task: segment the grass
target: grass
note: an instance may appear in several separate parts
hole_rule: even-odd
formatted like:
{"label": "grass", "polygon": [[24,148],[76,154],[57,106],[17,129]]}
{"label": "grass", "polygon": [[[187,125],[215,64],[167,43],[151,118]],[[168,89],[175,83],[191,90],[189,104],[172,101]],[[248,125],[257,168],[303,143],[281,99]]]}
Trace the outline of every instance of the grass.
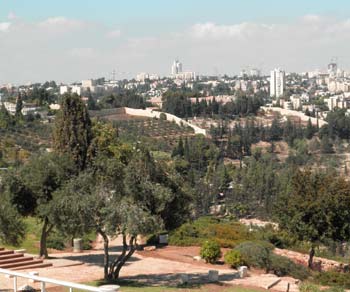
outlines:
{"label": "grass", "polygon": [[[24,219],[24,222],[26,226],[26,235],[24,239],[19,245],[20,246],[7,245],[3,245],[0,243],[1,246],[3,246],[8,249],[26,249],[27,253],[34,254],[39,254],[39,245],[41,232],[42,224],[39,220],[33,217],[28,217]],[[96,238],[96,234],[95,232],[91,232],[83,236],[83,239],[87,241],[94,241]]]}

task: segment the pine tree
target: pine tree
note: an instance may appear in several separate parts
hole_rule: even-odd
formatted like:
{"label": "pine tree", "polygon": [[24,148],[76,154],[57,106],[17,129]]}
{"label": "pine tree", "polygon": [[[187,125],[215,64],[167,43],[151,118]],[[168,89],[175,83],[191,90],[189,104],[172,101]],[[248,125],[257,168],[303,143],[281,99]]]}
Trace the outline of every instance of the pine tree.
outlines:
{"label": "pine tree", "polygon": [[61,109],[56,119],[54,134],[54,146],[56,151],[70,154],[80,170],[84,169],[86,165],[88,149],[92,140],[91,121],[87,109],[77,94],[73,94],[75,95],[65,94],[61,104]]}

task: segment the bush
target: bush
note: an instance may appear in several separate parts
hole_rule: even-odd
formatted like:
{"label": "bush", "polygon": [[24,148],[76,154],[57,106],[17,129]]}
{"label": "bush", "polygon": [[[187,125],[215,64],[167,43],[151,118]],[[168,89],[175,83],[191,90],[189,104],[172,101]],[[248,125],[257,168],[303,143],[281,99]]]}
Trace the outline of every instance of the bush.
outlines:
{"label": "bush", "polygon": [[200,246],[205,240],[213,240],[219,243],[221,247],[233,248],[237,245],[248,240],[254,239],[254,235],[250,233],[248,228],[242,224],[238,222],[217,219],[212,217],[202,217],[193,222],[184,224],[170,234],[169,240],[169,244],[180,246],[194,246],[192,245]]}
{"label": "bush", "polygon": [[166,114],[162,112],[161,114],[160,112],[160,117],[159,115],[160,120],[167,120],[167,118]]}
{"label": "bush", "polygon": [[224,259],[225,263],[229,265],[233,268],[236,268],[244,264],[243,263],[242,257],[239,251],[234,250],[230,250],[225,254]]}
{"label": "bush", "polygon": [[213,241],[205,241],[202,246],[200,250],[200,256],[208,263],[214,263],[221,257],[221,253],[220,246],[217,242]]}
{"label": "bush", "polygon": [[259,242],[255,242],[249,241],[251,242],[245,242],[237,246],[234,250],[240,252],[243,262],[249,267],[263,268],[264,269],[268,271],[269,271],[270,265],[270,255],[273,248],[267,244],[264,244]]}
{"label": "bush", "polygon": [[299,265],[295,263],[291,260],[289,258],[273,254],[271,254],[270,261],[270,270],[274,272],[274,274],[275,274],[280,277],[288,275],[301,280],[304,280],[309,277],[310,274],[307,268],[301,265]]}
{"label": "bush", "polygon": [[350,275],[349,273],[345,273],[333,271],[328,271],[326,272],[322,272],[316,275],[314,278],[316,282],[322,285],[326,285],[333,286],[341,287],[346,289],[350,289]]}
{"label": "bush", "polygon": [[48,237],[47,242],[47,247],[52,249],[59,250],[64,250],[65,248],[65,240],[63,237],[56,233],[53,233]]}

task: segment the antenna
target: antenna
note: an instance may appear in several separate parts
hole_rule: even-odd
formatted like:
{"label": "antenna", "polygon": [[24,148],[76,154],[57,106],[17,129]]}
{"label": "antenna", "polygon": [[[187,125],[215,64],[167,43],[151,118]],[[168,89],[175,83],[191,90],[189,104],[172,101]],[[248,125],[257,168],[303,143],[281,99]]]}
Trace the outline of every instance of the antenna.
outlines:
{"label": "antenna", "polygon": [[112,81],[116,81],[116,73],[117,73],[115,69],[113,69],[113,71],[111,73],[112,77]]}

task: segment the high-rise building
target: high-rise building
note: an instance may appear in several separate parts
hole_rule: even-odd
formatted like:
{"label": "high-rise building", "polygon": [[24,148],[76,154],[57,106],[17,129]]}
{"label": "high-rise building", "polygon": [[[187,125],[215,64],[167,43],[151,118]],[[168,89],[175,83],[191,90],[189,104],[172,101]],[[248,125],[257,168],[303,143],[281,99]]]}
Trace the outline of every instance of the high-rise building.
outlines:
{"label": "high-rise building", "polygon": [[270,86],[270,96],[278,98],[282,96],[284,92],[285,82],[285,72],[278,68],[271,71]]}
{"label": "high-rise building", "polygon": [[173,76],[177,74],[182,73],[182,63],[177,60],[175,60],[171,68],[171,73]]}

